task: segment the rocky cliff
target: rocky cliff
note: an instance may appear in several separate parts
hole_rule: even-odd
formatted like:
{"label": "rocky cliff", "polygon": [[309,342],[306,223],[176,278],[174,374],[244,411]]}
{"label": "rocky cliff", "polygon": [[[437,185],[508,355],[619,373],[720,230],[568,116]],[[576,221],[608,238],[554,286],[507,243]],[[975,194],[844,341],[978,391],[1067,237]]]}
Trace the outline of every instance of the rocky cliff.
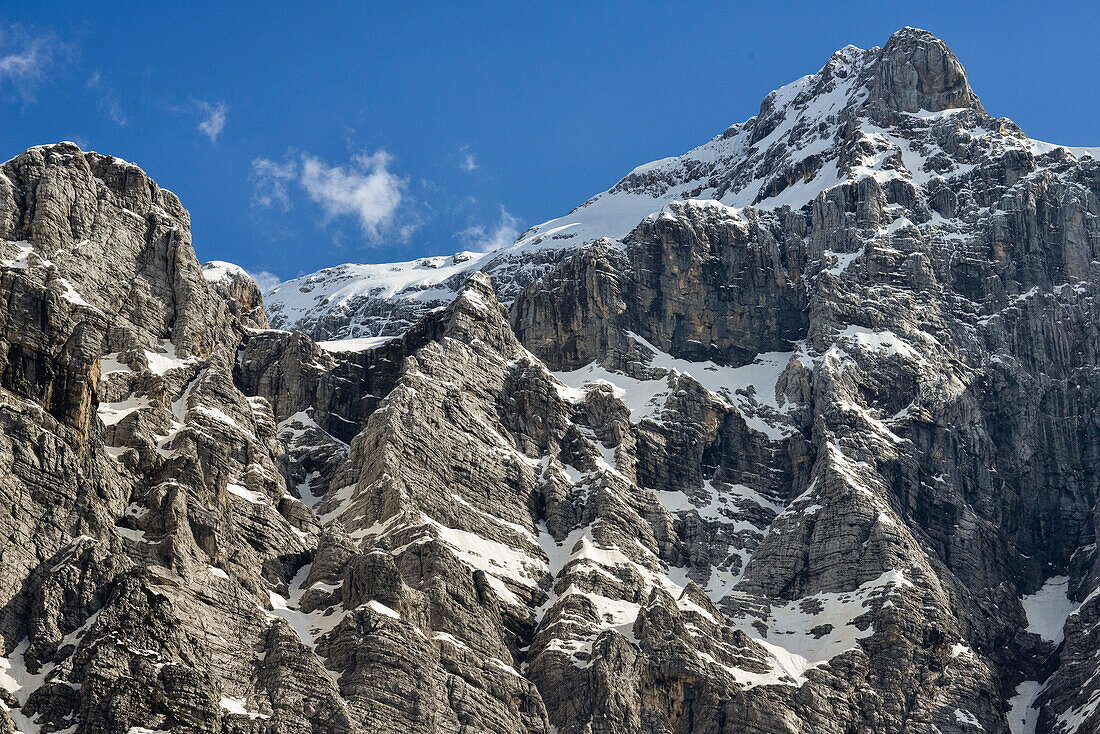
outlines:
{"label": "rocky cliff", "polygon": [[31,149],[0,167],[0,526],[0,732],[265,732],[506,732],[1009,733],[1100,732],[1100,575],[1095,542],[1100,523],[1100,163],[1092,151],[1044,145],[984,111],[955,55],[930,33],[903,28],[882,49],[842,49],[819,71],[767,96],[759,114],[686,155],[641,167],[564,218],[534,228],[500,251],[382,266],[342,266],[280,286],[267,300],[239,267],[196,262],[185,209],[134,165],[62,144]]}

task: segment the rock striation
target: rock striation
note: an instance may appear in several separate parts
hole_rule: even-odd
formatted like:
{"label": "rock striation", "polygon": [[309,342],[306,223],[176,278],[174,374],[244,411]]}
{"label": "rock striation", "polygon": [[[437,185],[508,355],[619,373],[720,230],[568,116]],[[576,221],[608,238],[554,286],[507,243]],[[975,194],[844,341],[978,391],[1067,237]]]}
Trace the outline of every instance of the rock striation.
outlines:
{"label": "rock striation", "polygon": [[879,49],[841,49],[821,71],[767,95],[759,114],[686,155],[639,167],[607,192],[499,250],[385,266],[342,266],[281,285],[265,297],[241,268],[195,260],[186,210],[136,166],[64,143],[30,149],[0,167],[0,615],[0,732],[247,732],[756,733],[763,734],[1100,732],[1100,564],[1100,422],[1100,151],[1045,145],[983,109],[955,55],[929,32],[905,28]]}

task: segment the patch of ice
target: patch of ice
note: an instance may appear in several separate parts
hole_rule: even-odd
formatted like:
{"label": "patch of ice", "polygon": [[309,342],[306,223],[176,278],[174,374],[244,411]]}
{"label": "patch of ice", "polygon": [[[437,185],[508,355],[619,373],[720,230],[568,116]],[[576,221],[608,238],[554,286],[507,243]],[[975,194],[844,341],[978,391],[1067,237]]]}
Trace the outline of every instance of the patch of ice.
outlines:
{"label": "patch of ice", "polygon": [[623,402],[630,411],[630,419],[633,424],[655,415],[660,409],[669,392],[667,380],[640,380],[624,375],[608,371],[595,362],[573,371],[552,373],[565,388],[558,391],[564,398],[575,402],[583,399],[586,389],[603,384],[611,386],[614,396]]}
{"label": "patch of ice", "polygon": [[[794,426],[778,419],[793,406],[785,401],[782,406],[776,388],[778,379],[794,358],[808,366],[813,364],[799,349],[789,352],[769,352],[758,354],[752,363],[738,367],[721,366],[711,362],[693,362],[672,357],[635,333],[627,332],[628,336],[654,354],[649,366],[688,375],[725,403],[739,409],[749,428],[775,441],[782,440],[794,432]],[[620,380],[622,376],[614,375],[611,379]],[[663,382],[667,391],[667,377]]]}
{"label": "patch of ice", "polygon": [[241,498],[253,504],[267,504],[266,497],[260,493],[248,489],[241,485],[229,481],[226,486],[226,490],[231,494]]}
{"label": "patch of ice", "polygon": [[979,721],[974,714],[967,710],[956,708],[954,711],[954,716],[957,722],[985,731],[984,727],[982,727]]}
{"label": "patch of ice", "polygon": [[1027,631],[1039,635],[1041,639],[1057,644],[1063,640],[1063,628],[1067,618],[1080,606],[1068,598],[1069,577],[1063,576],[1056,576],[1048,579],[1039,591],[1021,598],[1021,602],[1027,616],[1028,624]]}
{"label": "patch of ice", "polygon": [[101,375],[106,375],[119,372],[132,372],[131,368],[118,360],[119,352],[103,355],[100,359],[100,367]]}
{"label": "patch of ice", "polygon": [[806,597],[782,606],[773,606],[764,622],[768,631],[764,635],[753,625],[740,621],[741,629],[769,651],[778,667],[798,685],[805,681],[805,671],[827,662],[839,654],[857,647],[858,641],[873,635],[873,628],[868,621],[861,628],[855,625],[855,620],[867,613],[873,600],[887,597],[912,584],[900,570],[890,570],[850,592],[821,593]]}
{"label": "patch of ice", "polygon": [[175,346],[168,338],[160,341],[159,351],[144,351],[150,371],[162,376],[171,370],[193,365],[201,361],[198,357],[178,358],[175,354]]}
{"label": "patch of ice", "polygon": [[213,260],[202,265],[202,274],[205,280],[212,283],[219,282],[227,283],[244,278],[252,279],[244,269],[237,265],[229,262]]}
{"label": "patch of ice", "polygon": [[834,260],[836,263],[826,270],[834,276],[839,276],[848,270],[848,268],[863,252],[862,248],[851,253],[839,253],[826,250],[825,254]]}
{"label": "patch of ice", "polygon": [[222,697],[219,703],[220,707],[229,713],[248,716],[251,719],[268,719],[270,716],[263,714],[248,711],[244,699],[234,699],[226,697]]}
{"label": "patch of ice", "polygon": [[330,352],[359,352],[373,349],[395,338],[394,336],[383,336],[379,337],[366,337],[335,340],[330,340],[317,342],[317,345],[323,349]]}
{"label": "patch of ice", "polygon": [[120,536],[136,542],[149,543],[155,542],[147,539],[145,531],[118,526],[116,526],[115,530]]}
{"label": "patch of ice", "polygon": [[23,713],[23,709],[32,693],[40,688],[55,665],[51,663],[42,666],[37,674],[30,673],[26,667],[24,656],[29,647],[29,640],[24,638],[8,656],[0,658],[0,688],[12,695],[18,704],[18,708],[10,708],[0,700],[0,704],[22,734],[37,734],[40,730],[39,725]]}
{"label": "patch of ice", "polygon": [[1032,706],[1043,686],[1038,681],[1026,681],[1019,684],[1015,691],[1015,695],[1009,699],[1010,710],[1007,714],[1007,720],[1011,734],[1035,734],[1039,711]]}
{"label": "patch of ice", "polygon": [[243,427],[234,419],[223,411],[217,408],[201,404],[195,406],[190,410],[205,415],[246,435],[251,435],[251,432]]}
{"label": "patch of ice", "polygon": [[122,401],[113,403],[100,403],[97,408],[97,415],[106,426],[115,425],[128,415],[138,410],[151,407],[150,401],[144,397],[130,397]]}
{"label": "patch of ice", "polygon": [[955,643],[950,650],[950,656],[953,658],[957,658],[963,655],[972,655],[971,649],[967,646],[959,643]]}
{"label": "patch of ice", "polygon": [[457,294],[456,290],[445,285],[445,281],[457,275],[477,269],[491,257],[490,253],[463,252],[447,258],[425,258],[399,263],[364,264],[346,264],[322,270],[312,274],[281,283],[264,294],[265,303],[273,314],[277,313],[291,324],[296,324],[308,315],[330,308],[337,309],[347,308],[357,299],[364,297],[389,299],[401,294],[407,299],[417,301],[450,300]]}
{"label": "patch of ice", "polygon": [[401,619],[400,614],[388,606],[376,600],[372,599],[367,602],[366,606],[372,610],[384,616],[396,619]]}
{"label": "patch of ice", "polygon": [[1075,147],[1058,145],[1035,140],[1027,139],[1026,144],[1034,155],[1042,155],[1053,151],[1060,148],[1065,150],[1076,158],[1081,158],[1089,156],[1100,161],[1100,147]]}
{"label": "patch of ice", "polygon": [[467,650],[471,649],[466,644],[449,633],[441,631],[433,631],[431,635],[432,639],[445,642],[457,648]]}
{"label": "patch of ice", "polygon": [[[1062,724],[1059,734],[1077,734],[1082,731],[1081,727],[1097,710],[1100,705],[1100,688],[1093,690],[1086,701],[1081,705],[1063,712],[1058,717],[1058,721]],[[1093,729],[1087,730],[1091,733]]]}
{"label": "patch of ice", "polygon": [[837,339],[852,340],[868,351],[882,353],[889,355],[898,355],[912,359],[919,359],[919,355],[908,342],[900,338],[888,329],[876,331],[860,326],[850,325],[836,335]]}
{"label": "patch of ice", "polygon": [[548,569],[540,559],[511,546],[484,538],[474,533],[448,527],[424,515],[421,520],[433,529],[435,534],[458,555],[462,561],[472,568],[484,571],[487,579],[494,590],[507,603],[519,605],[521,601],[507,585],[507,580],[533,589],[538,587],[538,580]]}
{"label": "patch of ice", "polygon": [[[661,503],[670,513],[697,512],[701,519],[735,525],[734,531],[741,529],[741,523],[735,523],[735,516],[744,510],[746,505],[766,508],[777,514],[783,511],[783,506],[745,485],[737,484],[722,485],[720,489],[714,486],[713,481],[707,480],[698,495],[705,495],[706,499],[693,502],[693,497],[682,491],[654,490]],[[750,523],[744,523],[749,529],[758,530],[757,526]]]}

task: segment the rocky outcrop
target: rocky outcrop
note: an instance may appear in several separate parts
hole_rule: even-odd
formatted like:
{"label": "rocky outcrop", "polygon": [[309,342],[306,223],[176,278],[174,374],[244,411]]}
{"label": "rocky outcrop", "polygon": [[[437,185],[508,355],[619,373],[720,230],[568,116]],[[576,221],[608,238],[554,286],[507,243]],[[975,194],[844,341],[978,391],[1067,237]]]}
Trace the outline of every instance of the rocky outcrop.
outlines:
{"label": "rocky outcrop", "polygon": [[279,467],[284,453],[266,402],[247,398],[232,383],[235,350],[243,334],[226,301],[209,288],[190,246],[189,217],[173,195],[160,189],[134,165],[61,144],[30,150],[0,167],[3,268],[0,319],[4,325],[0,443],[3,447],[3,573],[0,585],[0,632],[4,636],[2,721],[14,731],[127,731],[135,727],[184,731],[216,731],[232,719],[224,704],[252,690],[255,661],[266,633],[270,586],[300,565],[317,521],[287,505]]}
{"label": "rocky outcrop", "polygon": [[264,309],[261,291],[250,275],[239,266],[220,261],[212,261],[202,265],[202,272],[212,290],[226,300],[231,314],[239,320],[242,326],[260,329],[268,329],[268,320]]}
{"label": "rocky outcrop", "polygon": [[875,66],[871,95],[871,104],[881,103],[890,110],[903,113],[936,112],[949,109],[969,108],[984,112],[977,96],[969,86],[965,71],[953,52],[943,42],[927,31],[907,27],[893,35],[883,49]]}
{"label": "rocky outcrop", "polygon": [[518,298],[513,308],[515,332],[529,348],[556,368],[575,369],[597,360],[615,347],[628,349],[624,334],[636,334],[674,357],[696,362],[708,361],[739,366],[751,362],[759,353],[787,351],[806,333],[806,292],[799,282],[806,262],[805,245],[806,220],[786,209],[765,218],[752,211],[742,219],[725,207],[687,203],[671,205],[661,216],[641,223],[619,246],[609,242],[582,250],[567,264],[544,277]]}

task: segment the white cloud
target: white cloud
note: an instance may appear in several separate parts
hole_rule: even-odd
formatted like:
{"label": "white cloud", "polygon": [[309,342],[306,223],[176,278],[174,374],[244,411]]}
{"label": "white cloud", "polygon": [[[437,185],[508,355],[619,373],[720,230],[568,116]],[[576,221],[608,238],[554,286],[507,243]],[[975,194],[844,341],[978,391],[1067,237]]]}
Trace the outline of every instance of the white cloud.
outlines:
{"label": "white cloud", "polygon": [[9,84],[17,90],[25,100],[33,101],[32,88],[47,79],[59,62],[69,54],[69,49],[53,33],[39,33],[18,25],[13,25],[6,28],[0,28],[0,86]]}
{"label": "white cloud", "polygon": [[97,110],[104,116],[119,126],[124,127],[128,126],[129,120],[118,99],[113,92],[107,92],[101,96],[97,102]]}
{"label": "white cloud", "polygon": [[462,146],[459,150],[461,157],[459,164],[460,168],[466,171],[473,171],[477,169],[478,165],[472,152],[470,152],[470,145],[468,144]]}
{"label": "white cloud", "polygon": [[89,89],[96,90],[99,96],[97,103],[97,108],[100,113],[121,127],[127,126],[128,119],[115,92],[110,84],[104,80],[100,72],[96,70],[84,85]]}
{"label": "white cloud", "polygon": [[250,270],[249,274],[259,288],[262,293],[266,293],[283,281],[278,275],[267,271],[261,271],[251,272]]}
{"label": "white cloud", "polygon": [[470,226],[456,234],[466,247],[472,250],[485,251],[490,251],[512,243],[520,233],[521,220],[509,214],[502,205],[500,211],[501,216],[496,224],[488,227],[482,224]]}
{"label": "white cloud", "polygon": [[402,221],[398,221],[399,212],[407,201],[405,194],[409,180],[390,171],[393,157],[382,149],[373,154],[361,153],[354,155],[346,165],[330,165],[318,157],[305,153],[289,156],[281,163],[265,158],[254,159],[251,177],[255,187],[253,206],[278,206],[286,211],[290,206],[288,182],[296,182],[311,200],[320,206],[327,220],[345,216],[354,218],[369,242],[376,243],[389,233],[406,240],[418,226],[418,222],[407,217]]}
{"label": "white cloud", "polygon": [[296,162],[291,160],[281,163],[265,158],[257,158],[252,161],[252,170],[250,178],[254,186],[252,201],[253,206],[269,207],[276,206],[285,211],[289,209],[291,205],[287,187],[288,182],[292,181],[297,175],[297,167]]}
{"label": "white cloud", "polygon": [[380,239],[380,232],[393,224],[396,211],[402,200],[407,180],[392,173],[388,168],[393,158],[383,150],[371,155],[361,153],[354,156],[349,167],[329,166],[318,158],[302,154],[300,184],[312,200],[320,205],[327,217],[352,216],[358,219],[362,231],[372,240]]}
{"label": "white cloud", "polygon": [[208,137],[213,144],[224,128],[229,107],[221,101],[213,104],[200,100],[195,103],[201,115],[205,115],[198,125],[198,130]]}
{"label": "white cloud", "polygon": [[8,78],[16,78],[25,77],[37,74],[41,69],[41,60],[38,46],[32,46],[0,57],[0,76]]}
{"label": "white cloud", "polygon": [[0,43],[5,48],[0,53],[0,78],[11,80],[31,78],[42,75],[56,53],[52,47],[53,38],[45,36],[33,36],[21,28],[16,26],[0,37]]}

